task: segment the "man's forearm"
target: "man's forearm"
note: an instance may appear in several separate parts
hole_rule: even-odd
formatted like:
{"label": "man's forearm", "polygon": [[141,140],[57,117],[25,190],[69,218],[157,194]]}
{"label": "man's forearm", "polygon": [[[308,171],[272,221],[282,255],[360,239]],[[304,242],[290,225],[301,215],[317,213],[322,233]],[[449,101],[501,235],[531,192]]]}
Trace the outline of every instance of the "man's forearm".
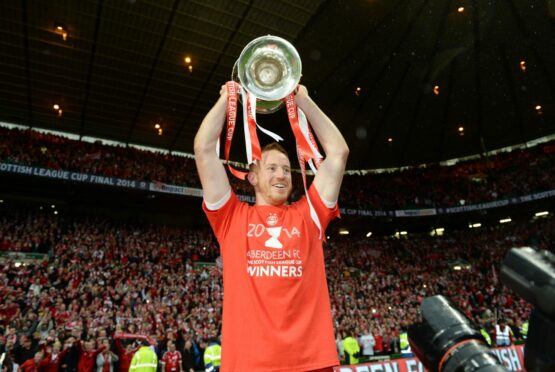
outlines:
{"label": "man's forearm", "polygon": [[220,96],[220,98],[204,118],[195,137],[194,146],[195,154],[210,151],[215,151],[217,142],[222,130],[225,121],[226,113],[226,103],[227,101],[224,96]]}
{"label": "man's forearm", "polygon": [[349,152],[348,147],[341,133],[331,120],[316,104],[309,96],[305,86],[299,86],[295,99],[299,108],[304,112],[313,130],[325,153],[325,158],[318,169],[318,172],[314,179],[313,183],[321,198],[330,203],[335,203],[337,200]]}
{"label": "man's forearm", "polygon": [[316,104],[309,96],[304,96],[297,100],[298,107],[304,112],[318,140],[322,146],[327,157],[337,155],[346,157],[348,153],[348,146],[339,130],[332,121]]}
{"label": "man's forearm", "polygon": [[227,90],[225,84],[221,89],[219,99],[205,117],[200,126],[195,139],[194,145],[195,161],[204,194],[204,200],[208,203],[214,203],[219,200],[229,192],[230,186],[225,169],[218,156],[216,146],[225,122],[227,103]]}

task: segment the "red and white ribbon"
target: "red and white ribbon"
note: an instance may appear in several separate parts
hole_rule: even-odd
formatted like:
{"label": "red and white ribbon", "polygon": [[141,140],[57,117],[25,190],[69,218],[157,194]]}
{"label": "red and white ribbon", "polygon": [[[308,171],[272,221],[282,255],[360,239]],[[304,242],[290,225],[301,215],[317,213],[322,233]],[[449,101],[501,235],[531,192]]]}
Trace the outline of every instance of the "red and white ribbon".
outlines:
{"label": "red and white ribbon", "polygon": [[[261,159],[261,149],[256,130],[257,128],[277,142],[284,140],[280,136],[258,125],[256,121],[256,97],[242,89],[233,80],[226,83],[228,95],[226,114],[227,118],[225,156],[230,171],[235,177],[245,180],[248,173],[234,169],[229,162],[229,154],[236,123],[238,95],[238,89],[242,95],[243,107],[244,130],[247,160],[249,165],[253,162]],[[287,113],[296,142],[297,155],[302,175],[304,190],[309,206],[311,218],[319,229],[319,238],[322,238],[322,227],[308,194],[306,176],[306,164],[307,162],[315,175],[323,157],[319,151],[305,114],[297,106],[292,92],[285,99]],[[216,150],[219,151],[219,140]]]}
{"label": "red and white ribbon", "polygon": [[261,159],[261,149],[256,130],[257,125],[255,117],[256,104],[256,100],[250,93],[246,94],[244,89],[240,89],[243,100],[243,114],[245,142],[246,146],[247,159],[249,166],[253,161]]}
{"label": "red and white ribbon", "polygon": [[[236,123],[238,99],[238,90],[241,95],[243,104],[243,119],[247,161],[249,165],[255,161],[261,159],[261,149],[257,133],[257,128],[278,142],[284,139],[276,134],[258,125],[256,121],[256,97],[239,86],[235,81],[228,81],[226,85],[228,96],[226,111],[227,122],[226,131],[226,139],[224,148],[225,156],[230,172],[236,177],[245,180],[248,173],[233,168],[229,162],[229,155]],[[217,145],[217,153],[219,157],[220,143],[218,138]]]}
{"label": "red and white ribbon", "polygon": [[316,175],[317,169],[322,161],[323,157],[319,151],[307,120],[306,116],[302,110],[298,108],[299,125],[304,136],[311,148],[313,154],[315,158],[313,163],[313,159],[309,159],[308,163],[311,169]]}
{"label": "red and white ribbon", "polygon": [[317,169],[323,158],[319,151],[313,135],[308,124],[305,114],[297,106],[292,92],[285,99],[288,117],[296,140],[297,155],[301,171],[306,198],[309,205],[310,215],[319,230],[319,238],[322,239],[322,227],[317,214],[308,194],[306,176],[306,161],[316,175]]}
{"label": "red and white ribbon", "polygon": [[[237,111],[237,102],[238,104],[237,93],[238,85],[233,81],[227,81],[226,86],[228,95],[226,111],[227,122],[226,131],[226,139],[224,147],[225,158],[228,164],[228,167],[231,173],[236,177],[240,179],[245,179],[248,173],[234,169],[229,162],[229,155],[234,132],[236,123]],[[217,151],[219,151],[219,140],[217,146]]]}
{"label": "red and white ribbon", "polygon": [[243,106],[244,130],[248,165],[257,159],[260,159],[261,155],[259,151],[260,146],[258,140],[256,129],[257,128],[262,132],[272,138],[275,142],[283,141],[282,137],[271,131],[264,128],[257,123],[256,118],[256,106],[257,98],[252,93],[240,88],[243,102],[247,102]]}

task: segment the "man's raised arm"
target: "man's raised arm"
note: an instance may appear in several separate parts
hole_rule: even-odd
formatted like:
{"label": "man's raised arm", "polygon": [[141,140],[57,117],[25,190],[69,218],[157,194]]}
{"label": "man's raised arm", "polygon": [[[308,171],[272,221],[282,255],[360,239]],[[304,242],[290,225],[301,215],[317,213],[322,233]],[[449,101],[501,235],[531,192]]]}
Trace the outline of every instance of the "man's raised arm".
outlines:
{"label": "man's raised arm", "polygon": [[325,153],[325,158],[320,166],[313,182],[321,198],[327,202],[334,203],[338,200],[338,196],[349,152],[349,149],[341,133],[332,121],[320,109],[309,96],[306,87],[299,85],[298,90],[295,96],[295,100],[298,106],[305,114],[318,140],[322,146]]}
{"label": "man's raised arm", "polygon": [[194,148],[195,160],[204,195],[205,202],[209,204],[213,204],[218,202],[230,192],[231,187],[224,167],[216,152],[216,146],[225,122],[227,101],[227,90],[225,84],[221,89],[219,99],[205,117],[202,122],[194,140]]}

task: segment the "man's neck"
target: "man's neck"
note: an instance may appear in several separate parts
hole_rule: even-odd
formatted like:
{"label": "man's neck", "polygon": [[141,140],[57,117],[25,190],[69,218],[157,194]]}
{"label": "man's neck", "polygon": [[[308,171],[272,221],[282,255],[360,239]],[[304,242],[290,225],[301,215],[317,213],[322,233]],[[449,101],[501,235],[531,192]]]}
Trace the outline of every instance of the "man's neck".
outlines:
{"label": "man's neck", "polygon": [[285,206],[289,204],[288,201],[283,202],[285,203],[278,204],[274,204],[265,200],[265,198],[257,196],[255,201],[255,205],[258,206],[267,206],[280,207]]}

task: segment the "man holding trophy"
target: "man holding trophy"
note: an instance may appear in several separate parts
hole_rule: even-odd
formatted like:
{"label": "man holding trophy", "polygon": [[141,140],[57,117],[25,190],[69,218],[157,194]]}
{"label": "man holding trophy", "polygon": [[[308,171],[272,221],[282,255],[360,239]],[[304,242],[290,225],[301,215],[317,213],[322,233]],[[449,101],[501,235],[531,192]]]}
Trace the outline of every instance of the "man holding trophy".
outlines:
{"label": "man holding trophy", "polygon": [[[300,76],[300,60],[294,48],[285,40],[266,35],[248,44],[239,58],[238,73],[242,85],[231,81],[221,88],[219,99],[203,120],[195,138],[194,149],[196,163],[204,194],[203,208],[219,242],[223,264],[224,292],[221,371],[331,371],[338,363],[324,264],[323,246],[325,228],[332,219],[339,216],[337,201],[349,150],[339,130],[311,99],[306,88],[298,83]],[[278,144],[272,143],[261,150],[256,135],[255,107],[258,99],[271,100],[286,101],[288,114],[297,144],[297,154],[305,181],[305,161],[316,171],[313,182],[300,200],[289,205],[288,198],[292,190],[291,165],[287,152]],[[240,201],[232,190],[224,167],[218,154],[219,139],[227,119],[226,137],[229,142],[233,134],[238,91],[242,96],[245,120],[245,132],[251,134],[246,140],[249,172],[245,173],[229,168],[235,176],[247,179],[254,189],[257,202],[252,206]],[[320,155],[307,123],[311,126],[325,152],[325,159]],[[273,90],[281,90],[278,96],[264,95]],[[293,62],[287,61],[290,54],[298,58]],[[226,158],[230,146],[226,143]],[[271,101],[260,105],[271,106]]]}

